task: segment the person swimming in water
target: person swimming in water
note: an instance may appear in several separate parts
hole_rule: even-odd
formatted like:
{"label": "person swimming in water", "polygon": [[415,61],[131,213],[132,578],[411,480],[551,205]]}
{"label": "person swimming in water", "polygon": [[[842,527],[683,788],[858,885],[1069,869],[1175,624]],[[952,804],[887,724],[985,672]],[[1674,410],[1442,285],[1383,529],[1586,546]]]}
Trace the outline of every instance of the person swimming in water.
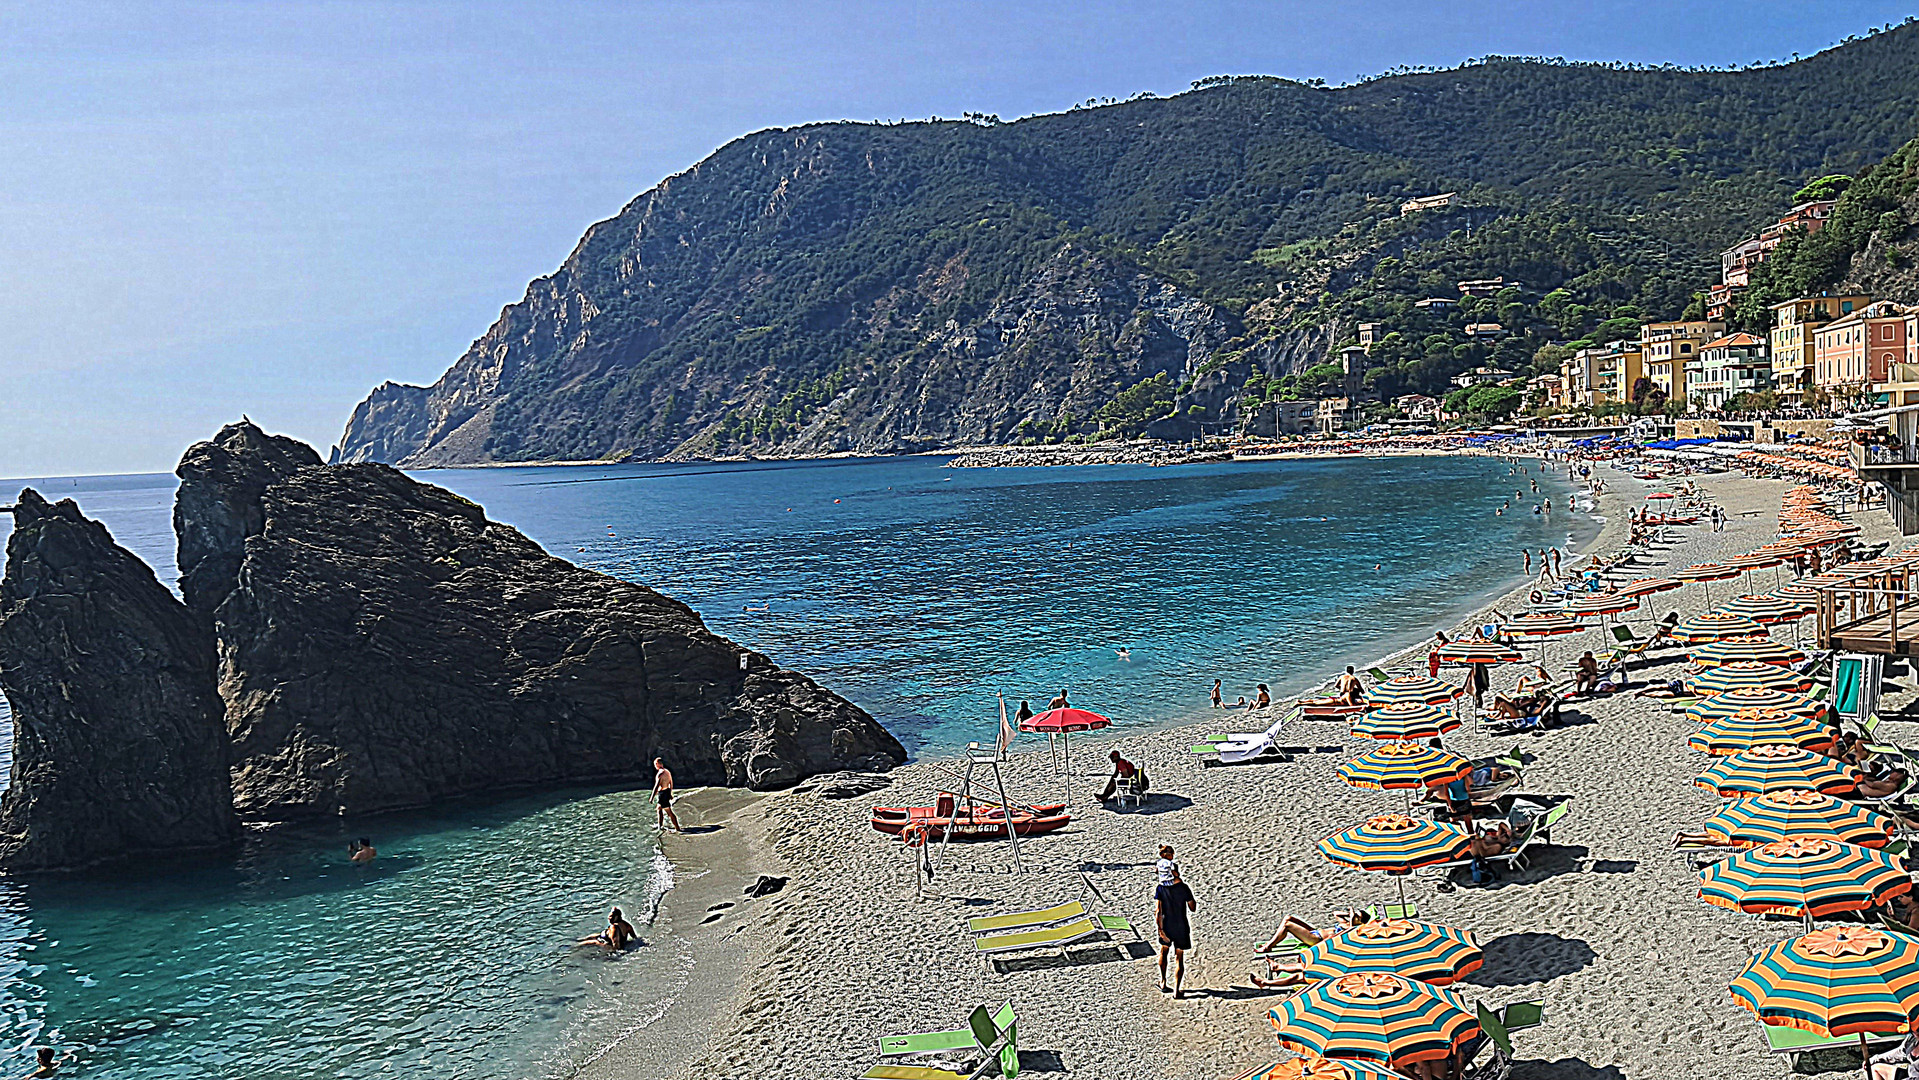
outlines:
{"label": "person swimming in water", "polygon": [[1130,660],[1130,648],[1120,648],[1115,650],[1119,660]]}
{"label": "person swimming in water", "polygon": [[609,949],[616,952],[623,951],[637,939],[637,933],[630,923],[626,921],[620,908],[614,907],[610,913],[607,927],[601,934],[580,940],[577,944],[581,946],[596,946]]}

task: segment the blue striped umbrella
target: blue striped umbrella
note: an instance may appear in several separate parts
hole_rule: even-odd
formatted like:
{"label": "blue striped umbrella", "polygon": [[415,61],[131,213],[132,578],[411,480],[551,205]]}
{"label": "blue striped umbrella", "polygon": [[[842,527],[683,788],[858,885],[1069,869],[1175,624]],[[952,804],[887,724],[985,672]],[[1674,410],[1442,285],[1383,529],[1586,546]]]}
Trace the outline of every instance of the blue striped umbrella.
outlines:
{"label": "blue striped umbrella", "polygon": [[1380,1062],[1396,1070],[1415,1062],[1447,1060],[1459,1045],[1480,1034],[1480,1025],[1471,1010],[1449,991],[1385,972],[1360,972],[1316,983],[1268,1011],[1282,1047],[1332,1057]]}

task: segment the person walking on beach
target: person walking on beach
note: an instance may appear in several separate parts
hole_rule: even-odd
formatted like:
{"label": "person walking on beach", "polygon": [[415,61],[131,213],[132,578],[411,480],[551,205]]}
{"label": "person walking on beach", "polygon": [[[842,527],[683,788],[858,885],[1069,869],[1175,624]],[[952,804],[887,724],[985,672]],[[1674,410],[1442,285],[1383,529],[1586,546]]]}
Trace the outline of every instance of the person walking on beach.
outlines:
{"label": "person walking on beach", "polygon": [[1529,578],[1531,577],[1532,555],[1529,549],[1522,549],[1524,561],[1524,567],[1523,572]]}
{"label": "person walking on beach", "polygon": [[1434,642],[1429,650],[1428,658],[1429,678],[1437,678],[1441,662],[1440,651],[1450,642],[1443,631],[1434,633]]}
{"label": "person walking on beach", "polygon": [[1558,578],[1561,574],[1560,551],[1556,548],[1550,550],[1555,578]]}
{"label": "person walking on beach", "polygon": [[1212,707],[1216,709],[1223,707],[1222,696],[1222,680],[1216,679],[1212,687],[1210,696]]}
{"label": "person walking on beach", "polygon": [[[1196,910],[1196,901],[1189,887],[1183,882],[1178,864],[1173,860],[1174,850],[1171,846],[1162,846],[1159,851],[1160,858],[1156,865],[1157,883],[1154,894],[1156,910],[1156,925],[1160,947],[1159,964],[1160,988],[1162,992],[1171,991],[1176,999],[1183,997],[1184,955],[1192,946],[1188,913]],[[1169,988],[1166,978],[1169,953],[1174,961],[1173,985]]]}
{"label": "person walking on beach", "polygon": [[662,758],[655,758],[653,763],[656,770],[656,778],[652,789],[656,799],[656,828],[663,828],[669,819],[672,823],[672,827],[675,832],[683,832],[672,805],[674,790],[674,782],[672,773],[665,765]]}

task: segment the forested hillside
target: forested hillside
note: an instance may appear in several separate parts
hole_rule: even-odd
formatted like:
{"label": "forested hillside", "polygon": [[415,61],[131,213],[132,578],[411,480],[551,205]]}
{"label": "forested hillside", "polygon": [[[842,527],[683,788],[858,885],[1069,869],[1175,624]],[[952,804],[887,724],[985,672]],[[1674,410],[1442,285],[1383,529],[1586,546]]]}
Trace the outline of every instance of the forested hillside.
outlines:
{"label": "forested hillside", "polygon": [[[555,274],[536,281],[432,388],[385,384],[355,411],[339,450],[343,459],[431,463],[895,450],[1232,424],[1247,401],[1309,393],[1331,381],[1327,358],[1365,320],[1384,324],[1366,385],[1382,393],[1440,389],[1453,372],[1487,361],[1523,368],[1546,343],[1606,333],[1606,319],[1679,314],[1714,277],[1717,252],[1781,211],[1810,176],[1858,172],[1919,134],[1919,26],[1902,25],[1795,63],[1728,72],[1636,69],[1502,58],[1331,89],[1271,78],[1210,79],[1194,90],[1000,124],[991,118],[887,125],[840,123],[759,132],[734,141],[592,228]],[[1521,286],[1436,315],[1412,305],[1425,296],[1453,297],[1456,279],[1515,278]],[[1402,199],[1455,190],[1455,205],[1401,217]],[[1498,321],[1511,333],[1500,340],[1466,337],[1466,324]]]}

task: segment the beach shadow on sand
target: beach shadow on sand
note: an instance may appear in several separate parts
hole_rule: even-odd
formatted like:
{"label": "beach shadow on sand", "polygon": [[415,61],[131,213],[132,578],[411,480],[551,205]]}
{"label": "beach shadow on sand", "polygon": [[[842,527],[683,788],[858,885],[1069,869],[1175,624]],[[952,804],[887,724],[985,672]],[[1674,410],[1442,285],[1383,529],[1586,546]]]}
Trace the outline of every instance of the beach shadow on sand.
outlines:
{"label": "beach shadow on sand", "polygon": [[1136,941],[1094,945],[1070,950],[1064,955],[1048,955],[992,960],[992,969],[1000,974],[1082,967],[1103,963],[1132,961],[1152,956],[1154,952],[1148,943]]}
{"label": "beach shadow on sand", "polygon": [[1524,1077],[1528,1080],[1626,1080],[1626,1075],[1617,1065],[1595,1066],[1579,1058],[1565,1058],[1552,1061],[1540,1059],[1518,1059],[1513,1062],[1513,1075]]}
{"label": "beach shadow on sand", "polygon": [[1152,815],[1173,812],[1185,809],[1193,805],[1193,801],[1186,796],[1170,793],[1149,793],[1139,805],[1130,810],[1115,810],[1110,806],[1104,807],[1110,812],[1140,815]]}
{"label": "beach shadow on sand", "polygon": [[1019,1071],[1021,1075],[1032,1073],[1063,1073],[1067,1072],[1061,1053],[1055,1050],[1018,1050]]}
{"label": "beach shadow on sand", "polygon": [[1483,966],[1462,981],[1473,985],[1487,987],[1516,986],[1544,982],[1582,970],[1596,961],[1596,953],[1585,940],[1538,932],[1522,932],[1502,936],[1485,943]]}

